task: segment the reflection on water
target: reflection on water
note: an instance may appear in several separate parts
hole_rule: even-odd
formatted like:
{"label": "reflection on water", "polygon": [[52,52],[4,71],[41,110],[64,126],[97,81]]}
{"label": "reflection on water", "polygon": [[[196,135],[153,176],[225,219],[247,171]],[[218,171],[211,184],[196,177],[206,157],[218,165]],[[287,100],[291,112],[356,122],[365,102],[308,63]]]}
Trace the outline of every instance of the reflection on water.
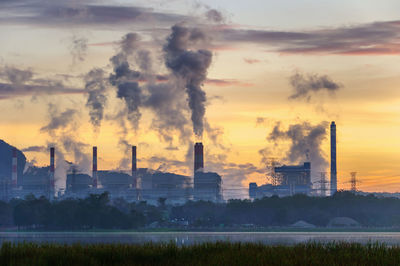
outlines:
{"label": "reflection on water", "polygon": [[339,242],[355,242],[365,244],[371,242],[385,243],[389,245],[400,245],[400,233],[393,232],[167,232],[159,233],[137,232],[98,232],[94,233],[82,232],[0,232],[0,243],[5,241],[10,242],[41,242],[64,243],[68,244],[75,243],[127,243],[138,244],[148,242],[153,242],[158,243],[162,242],[167,243],[172,242],[181,245],[189,245],[197,243],[222,241],[237,242],[259,242],[271,245],[278,244],[293,245],[291,244],[302,243],[312,241],[325,243],[334,241]]}

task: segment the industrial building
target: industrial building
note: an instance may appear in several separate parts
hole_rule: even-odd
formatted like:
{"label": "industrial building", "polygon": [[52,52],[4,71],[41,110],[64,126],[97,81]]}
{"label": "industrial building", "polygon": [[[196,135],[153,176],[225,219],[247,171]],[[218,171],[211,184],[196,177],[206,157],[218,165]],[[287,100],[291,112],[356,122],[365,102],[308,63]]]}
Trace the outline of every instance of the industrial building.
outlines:
{"label": "industrial building", "polygon": [[[123,198],[129,201],[145,201],[151,204],[156,204],[160,198],[165,198],[168,203],[175,204],[182,204],[189,200],[204,200],[217,202],[222,201],[221,177],[215,173],[203,173],[204,164],[203,143],[195,143],[194,162],[195,173],[193,177],[151,170],[144,168],[137,168],[137,151],[136,146],[132,146],[132,166],[130,172],[98,170],[98,150],[96,146],[93,147],[92,171],[91,175],[80,172],[74,164],[69,163],[65,179],[65,189],[59,190],[56,196],[55,185],[55,147],[50,147],[50,165],[46,167],[29,166],[23,173],[26,161],[25,155],[15,148],[5,143],[3,149],[0,142],[0,150],[5,150],[3,158],[9,158],[9,173],[0,176],[0,199],[7,200],[14,198],[22,198],[31,194],[37,197],[44,196],[50,199],[75,198],[82,198],[92,194],[97,194],[107,191],[112,198]],[[7,170],[7,164],[3,167]]]}
{"label": "industrial building", "polygon": [[221,176],[216,173],[210,172],[204,172],[204,149],[202,143],[196,143],[194,148],[194,199],[197,200],[220,202],[222,201],[222,181]]}
{"label": "industrial building", "polygon": [[[288,196],[296,194],[302,194],[311,195],[312,191],[311,170],[311,162],[306,162],[302,165],[273,167],[272,178],[274,180],[273,184],[266,184],[259,186],[255,183],[249,183],[249,198],[252,199],[275,195],[280,196]],[[334,121],[332,121],[330,127],[330,157],[331,161],[330,168],[330,194],[332,195],[337,192],[337,172],[336,149],[336,125]],[[321,183],[321,187],[325,185]]]}
{"label": "industrial building", "polygon": [[312,187],[311,178],[311,163],[306,161],[303,165],[287,166],[274,167],[275,178],[277,184],[266,184],[258,187],[256,183],[249,183],[249,195],[251,199],[258,198],[275,195],[282,196],[289,196],[297,194],[304,194],[309,195],[311,191]]}

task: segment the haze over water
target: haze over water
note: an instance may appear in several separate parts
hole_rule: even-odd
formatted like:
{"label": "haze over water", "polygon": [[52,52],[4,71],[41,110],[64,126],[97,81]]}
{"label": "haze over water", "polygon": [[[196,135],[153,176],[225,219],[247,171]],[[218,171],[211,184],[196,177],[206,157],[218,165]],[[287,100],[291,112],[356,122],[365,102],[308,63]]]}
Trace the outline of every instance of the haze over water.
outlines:
{"label": "haze over water", "polygon": [[126,243],[130,244],[159,243],[173,243],[179,245],[190,245],[207,242],[227,241],[228,242],[245,242],[262,243],[268,245],[292,245],[300,243],[316,242],[321,243],[342,242],[368,244],[369,243],[383,243],[389,245],[400,245],[400,233],[396,232],[156,232],[95,232],[91,233],[87,232],[2,232],[0,235],[0,243],[7,242],[15,243],[20,242],[53,243],[66,244],[80,243],[83,244],[108,243]]}

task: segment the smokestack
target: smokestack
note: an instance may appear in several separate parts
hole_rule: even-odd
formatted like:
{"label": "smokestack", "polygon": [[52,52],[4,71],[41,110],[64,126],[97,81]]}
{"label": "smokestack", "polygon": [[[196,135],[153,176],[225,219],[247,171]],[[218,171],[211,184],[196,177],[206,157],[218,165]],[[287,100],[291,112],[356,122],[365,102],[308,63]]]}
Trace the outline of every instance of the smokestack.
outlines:
{"label": "smokestack", "polygon": [[333,120],[330,127],[331,139],[331,170],[330,177],[331,177],[330,181],[331,195],[335,194],[337,191],[337,172],[336,153],[336,125],[334,121]]}
{"label": "smokestack", "polygon": [[93,166],[92,170],[93,186],[95,188],[97,188],[98,184],[97,167],[97,146],[93,146]]}
{"label": "smokestack", "polygon": [[137,178],[136,174],[137,170],[137,161],[136,152],[137,148],[136,146],[132,146],[132,175],[133,181],[132,185],[134,189],[135,188],[137,187]]}
{"label": "smokestack", "polygon": [[196,143],[195,142],[194,151],[194,172],[199,171],[203,171],[204,165],[203,148],[203,144],[200,142]]}
{"label": "smokestack", "polygon": [[50,193],[49,198],[53,197],[54,196],[55,186],[54,188],[55,174],[55,149],[56,148],[52,147],[50,149],[50,176],[49,189]]}
{"label": "smokestack", "polygon": [[13,188],[17,187],[17,181],[18,176],[17,171],[17,149],[14,147],[12,151],[12,175],[11,179],[12,185]]}

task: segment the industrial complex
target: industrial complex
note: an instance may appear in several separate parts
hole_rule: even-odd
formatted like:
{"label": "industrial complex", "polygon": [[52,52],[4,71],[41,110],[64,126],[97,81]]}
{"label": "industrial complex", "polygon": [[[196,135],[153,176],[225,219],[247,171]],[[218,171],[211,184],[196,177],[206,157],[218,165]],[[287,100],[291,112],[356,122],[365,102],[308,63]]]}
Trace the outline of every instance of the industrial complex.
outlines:
{"label": "industrial complex", "polygon": [[137,147],[132,145],[132,165],[130,173],[102,170],[98,170],[98,148],[93,146],[92,175],[80,173],[75,165],[71,164],[67,172],[65,190],[55,191],[55,147],[50,147],[50,167],[30,167],[24,172],[20,169],[24,167],[17,164],[21,162],[25,165],[24,155],[14,147],[9,146],[12,157],[10,168],[12,169],[10,178],[6,175],[0,176],[0,198],[5,201],[14,198],[22,198],[28,195],[45,196],[51,199],[59,199],[72,197],[82,198],[92,194],[98,194],[107,191],[112,198],[123,198],[129,201],[144,201],[155,204],[161,198],[165,198],[168,203],[175,204],[183,203],[189,200],[203,200],[217,202],[223,201],[222,192],[222,179],[217,173],[203,172],[204,164],[203,143],[196,143],[194,157],[194,173],[192,177],[170,173],[155,171],[145,168],[137,168]]}
{"label": "industrial complex", "polygon": [[[270,175],[272,179],[272,184],[267,184],[259,186],[255,183],[249,183],[249,197],[252,199],[275,195],[280,196],[290,196],[296,194],[303,194],[312,195],[313,188],[311,180],[311,172],[312,166],[310,162],[304,162],[303,165],[277,166],[273,165],[271,171]],[[334,121],[330,124],[330,147],[331,151],[330,156],[331,165],[330,180],[330,196],[337,192],[337,174],[336,151],[336,125]],[[325,185],[321,183],[321,187]]]}
{"label": "industrial complex", "polygon": [[[194,144],[194,169],[193,176],[188,176],[151,170],[146,168],[137,168],[137,146],[132,146],[132,157],[131,170],[127,172],[110,171],[98,169],[98,148],[93,146],[92,171],[91,175],[80,172],[74,164],[70,163],[66,172],[65,189],[59,190],[55,189],[56,152],[55,147],[50,147],[49,153],[50,157],[50,165],[46,167],[39,167],[31,166],[24,170],[26,159],[24,153],[2,141],[1,145],[8,145],[1,150],[9,150],[9,156],[1,163],[9,166],[10,172],[0,174],[0,200],[8,200],[15,198],[22,198],[28,195],[44,196],[50,199],[58,199],[74,197],[82,198],[92,194],[98,194],[107,191],[112,198],[123,198],[129,201],[145,201],[156,204],[161,197],[171,204],[180,204],[190,200],[201,200],[217,202],[223,202],[222,187],[222,180],[219,174],[211,172],[204,172],[204,145],[200,142]],[[315,195],[311,178],[312,166],[311,162],[304,162],[299,165],[274,165],[271,172],[272,182],[259,186],[255,183],[249,183],[249,198],[253,199],[276,195],[281,196],[288,196],[299,194]],[[333,121],[330,126],[330,157],[331,161],[330,174],[330,195],[334,194],[337,190],[336,139],[336,125]]]}

